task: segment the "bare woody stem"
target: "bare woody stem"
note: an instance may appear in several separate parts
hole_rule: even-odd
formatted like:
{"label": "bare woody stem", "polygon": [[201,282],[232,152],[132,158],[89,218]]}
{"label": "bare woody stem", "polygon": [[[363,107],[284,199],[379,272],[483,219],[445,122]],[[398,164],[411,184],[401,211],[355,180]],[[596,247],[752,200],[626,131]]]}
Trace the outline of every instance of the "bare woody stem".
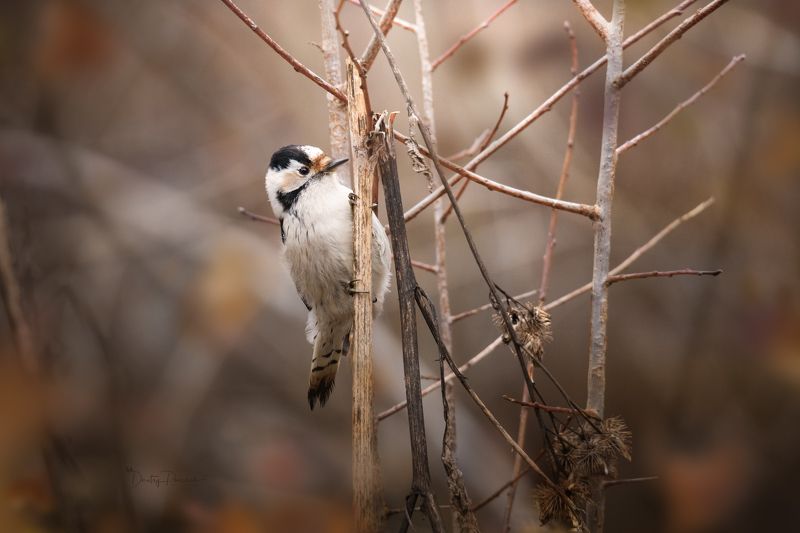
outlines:
{"label": "bare woody stem", "polygon": [[358,532],[375,533],[381,530],[383,504],[379,474],[376,421],[373,414],[374,384],[372,352],[372,251],[372,215],[371,200],[374,165],[371,161],[367,140],[372,120],[367,111],[358,70],[348,58],[347,63],[347,77],[348,113],[354,175],[354,188],[357,198],[353,208],[354,278],[358,283],[353,297],[354,315],[352,339],[353,395],[352,415],[353,461],[353,478],[355,525]]}
{"label": "bare woody stem", "polygon": [[611,238],[611,215],[617,159],[617,142],[619,122],[620,98],[620,89],[615,82],[622,73],[622,49],[625,8],[624,0],[614,0],[613,14],[607,42],[607,57],[609,58],[606,75],[603,132],[597,190],[597,203],[600,213],[595,225],[595,232],[591,312],[591,336],[589,371],[587,397],[587,408],[593,410],[603,417],[605,390],[606,326],[607,320],[608,292],[606,282],[610,268]]}
{"label": "bare woody stem", "polygon": [[[611,21],[606,41],[608,61],[605,86],[603,130],[596,202],[600,212],[595,227],[591,309],[590,353],[587,386],[587,409],[595,411],[602,419],[605,403],[607,337],[608,287],[606,283],[610,268],[611,240],[611,219],[616,167],[621,90],[616,80],[622,75],[623,63],[623,34],[625,15],[625,0],[614,0]],[[602,532],[604,520],[604,495],[596,481],[592,487],[593,496],[587,510],[587,520],[590,530],[594,533]]]}
{"label": "bare woody stem", "polygon": [[[433,531],[442,531],[441,521],[431,491],[431,479],[428,460],[420,378],[419,355],[416,324],[416,308],[414,304],[414,295],[417,284],[411,262],[405,224],[402,214],[403,208],[393,141],[384,138],[391,135],[391,123],[379,130],[385,134],[378,155],[378,163],[386,201],[387,216],[391,230],[390,235],[394,259],[399,306],[405,388],[412,459],[412,481],[411,492],[406,501],[406,514],[409,518],[414,510],[418,499],[423,498],[423,509],[427,512]],[[402,532],[409,526],[406,519]]]}

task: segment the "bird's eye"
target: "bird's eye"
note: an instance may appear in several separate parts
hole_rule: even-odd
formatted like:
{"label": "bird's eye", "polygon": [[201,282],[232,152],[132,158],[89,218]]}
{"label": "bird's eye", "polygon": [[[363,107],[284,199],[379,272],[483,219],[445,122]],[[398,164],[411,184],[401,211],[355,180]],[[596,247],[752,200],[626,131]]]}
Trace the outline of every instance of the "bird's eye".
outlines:
{"label": "bird's eye", "polygon": [[517,313],[511,313],[511,321],[512,325],[517,325],[519,321]]}
{"label": "bird's eye", "polygon": [[305,166],[302,166],[298,171],[300,174],[304,176],[308,174],[309,172],[309,168]]}

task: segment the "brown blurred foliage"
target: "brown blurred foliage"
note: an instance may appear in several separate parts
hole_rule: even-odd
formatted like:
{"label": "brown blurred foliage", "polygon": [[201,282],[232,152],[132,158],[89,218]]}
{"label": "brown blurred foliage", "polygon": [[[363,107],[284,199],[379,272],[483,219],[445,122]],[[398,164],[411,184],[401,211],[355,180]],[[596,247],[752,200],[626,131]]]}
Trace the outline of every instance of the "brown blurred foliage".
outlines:
{"label": "brown blurred foliage", "polygon": [[[237,205],[268,214],[262,179],[271,151],[290,142],[328,146],[325,94],[290,68],[217,1],[34,0],[0,3],[0,195],[7,205],[14,264],[44,370],[36,379],[21,371],[5,315],[0,321],[0,531],[350,531],[350,377],[345,369],[329,406],[312,414],[304,403],[309,349],[303,335],[305,311],[280,260],[278,229],[239,218]],[[633,431],[633,463],[621,466],[621,476],[659,475],[659,481],[609,488],[608,531],[735,532],[797,529],[800,430],[800,98],[800,8],[790,1],[732,1],[692,31],[624,90],[621,134],[624,140],[648,127],[713,77],[738,52],[748,59],[697,104],[621,159],[615,199],[613,255],[619,260],[678,215],[712,195],[716,207],[681,228],[636,265],[635,269],[724,268],[721,277],[640,280],[611,288],[607,413],[623,416]],[[494,121],[507,90],[511,106],[502,133],[568,79],[569,56],[561,21],[570,20],[577,33],[583,66],[602,53],[602,44],[569,3],[519,2],[435,72],[438,140],[443,154],[461,150]],[[550,211],[471,186],[461,204],[494,277],[508,292],[523,292],[538,282]],[[553,195],[566,139],[568,104],[563,102],[480,168],[482,173],[514,186]],[[510,478],[512,455],[469,403],[457,393],[459,461],[471,494],[478,501]],[[317,1],[275,2],[241,0],[241,5],[278,41],[312,69],[321,73]],[[548,364],[577,401],[584,396],[588,335],[588,297],[554,310]],[[602,73],[583,83],[577,143],[566,199],[593,201],[602,114]],[[550,293],[554,298],[590,279],[592,231],[585,220],[562,214]],[[498,0],[445,0],[426,3],[427,26],[435,56],[501,4]],[[403,397],[396,302],[390,302],[376,325],[377,409],[383,410]],[[503,349],[471,371],[471,383],[508,428],[514,429],[518,410],[500,398],[521,388],[517,365]],[[399,507],[410,482],[407,429],[403,412],[380,425],[382,475],[389,507]],[[487,297],[458,230],[450,222],[448,256],[454,313],[485,303]],[[463,362],[496,336],[489,314],[479,314],[454,327],[454,358]],[[429,443],[440,504],[447,500],[439,457],[442,427],[440,398],[426,397]],[[405,109],[384,60],[380,57],[369,77],[374,108]],[[388,38],[413,88],[419,85],[415,42],[397,28]],[[412,254],[422,262],[434,257],[430,217],[423,215],[409,226]],[[515,513],[515,531],[537,531],[531,478],[525,478]],[[628,33],[672,6],[665,0],[629,2]],[[359,51],[370,34],[362,14],[346,5],[342,19]],[[427,193],[423,179],[402,167],[404,201],[409,205]],[[483,530],[496,531],[502,519],[503,497],[478,513]],[[423,374],[435,373],[435,347],[423,338]],[[668,30],[662,29],[625,53],[628,64]],[[434,280],[418,273],[431,295]],[[414,19],[409,1],[399,16]],[[527,442],[542,442],[535,426]]]}

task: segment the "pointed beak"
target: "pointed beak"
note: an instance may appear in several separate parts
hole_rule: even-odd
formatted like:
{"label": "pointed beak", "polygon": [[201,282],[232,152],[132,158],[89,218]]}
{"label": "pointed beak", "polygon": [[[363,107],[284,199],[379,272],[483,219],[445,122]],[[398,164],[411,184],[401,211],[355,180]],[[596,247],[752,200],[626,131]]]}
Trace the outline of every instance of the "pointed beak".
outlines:
{"label": "pointed beak", "polygon": [[349,159],[348,158],[345,158],[341,159],[335,160],[331,162],[323,168],[322,173],[327,173],[331,171],[349,161]]}

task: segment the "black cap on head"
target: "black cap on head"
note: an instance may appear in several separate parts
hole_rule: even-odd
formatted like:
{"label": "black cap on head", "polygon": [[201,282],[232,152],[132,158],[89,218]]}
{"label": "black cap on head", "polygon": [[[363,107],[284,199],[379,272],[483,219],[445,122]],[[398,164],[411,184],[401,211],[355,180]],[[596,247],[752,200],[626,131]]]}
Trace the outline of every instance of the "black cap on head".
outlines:
{"label": "black cap on head", "polygon": [[279,149],[272,155],[270,163],[270,168],[276,170],[282,170],[288,167],[293,160],[309,167],[312,163],[307,154],[301,149],[299,145],[288,145]]}

